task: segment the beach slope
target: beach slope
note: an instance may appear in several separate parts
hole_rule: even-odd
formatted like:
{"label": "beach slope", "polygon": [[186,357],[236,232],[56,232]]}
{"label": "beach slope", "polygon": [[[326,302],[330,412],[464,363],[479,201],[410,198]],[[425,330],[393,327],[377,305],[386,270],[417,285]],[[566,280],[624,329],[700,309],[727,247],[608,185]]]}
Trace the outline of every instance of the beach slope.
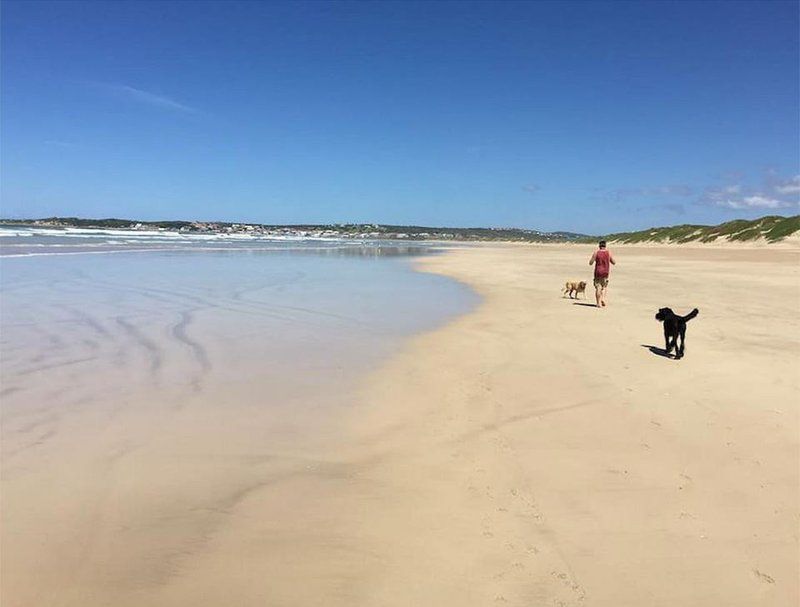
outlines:
{"label": "beach slope", "polygon": [[[493,246],[457,250],[419,262],[425,271],[445,274],[469,284],[485,298],[478,310],[433,333],[421,336],[370,380],[352,425],[362,452],[355,530],[370,555],[354,600],[373,605],[728,605],[796,605],[798,601],[798,362],[800,358],[800,257],[796,251],[659,247],[616,249],[607,309],[596,309],[586,300],[563,299],[558,290],[566,280],[590,280],[590,246]],[[662,329],[653,314],[664,305],[683,315],[698,306],[701,315],[689,323],[685,358],[677,361],[661,355]]]}
{"label": "beach slope", "polygon": [[[590,247],[582,245],[496,245],[459,248],[416,260],[420,269],[458,279],[483,296],[477,308],[437,329],[414,336],[357,382],[356,392],[331,390],[341,401],[315,398],[313,390],[298,391],[283,409],[264,405],[277,399],[275,380],[246,368],[242,382],[166,401],[162,390],[109,407],[43,410],[63,430],[28,446],[28,429],[6,411],[2,601],[10,606],[274,605],[483,607],[487,605],[648,607],[793,606],[798,604],[800,321],[800,252],[784,248],[611,247],[618,264],[612,269],[607,309],[594,308],[590,296],[575,301],[561,295],[565,280],[591,280]],[[685,359],[664,357],[662,328],[653,315],[665,305],[684,315],[696,306],[701,313],[688,324]],[[265,361],[263,344],[248,352],[239,340],[233,354]],[[7,453],[17,444],[29,448],[16,460]],[[309,383],[320,374],[310,371],[299,378]],[[97,399],[107,393],[88,383]]]}

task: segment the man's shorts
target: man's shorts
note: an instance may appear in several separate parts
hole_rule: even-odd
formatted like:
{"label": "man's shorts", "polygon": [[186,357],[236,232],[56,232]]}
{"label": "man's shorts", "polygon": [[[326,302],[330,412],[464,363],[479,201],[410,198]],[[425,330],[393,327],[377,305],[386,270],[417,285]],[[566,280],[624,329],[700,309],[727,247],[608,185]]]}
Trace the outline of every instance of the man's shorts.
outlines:
{"label": "man's shorts", "polygon": [[594,285],[595,287],[599,287],[606,288],[608,285],[608,277],[595,277],[594,280]]}

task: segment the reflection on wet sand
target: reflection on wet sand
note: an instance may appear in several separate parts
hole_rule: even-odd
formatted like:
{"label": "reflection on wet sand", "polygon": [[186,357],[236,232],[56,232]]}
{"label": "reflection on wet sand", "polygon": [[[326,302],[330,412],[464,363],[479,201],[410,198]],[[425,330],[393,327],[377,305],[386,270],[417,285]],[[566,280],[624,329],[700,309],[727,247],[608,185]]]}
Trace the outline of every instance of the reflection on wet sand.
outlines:
{"label": "reflection on wet sand", "polygon": [[[151,605],[166,583],[179,577],[195,559],[215,553],[214,538],[242,528],[245,545],[263,519],[241,508],[269,488],[285,488],[337,465],[326,446],[335,435],[340,411],[349,404],[354,381],[394,349],[404,335],[433,326],[474,304],[475,296],[456,283],[414,272],[397,258],[430,252],[428,247],[347,247],[253,250],[249,249],[153,251],[149,254],[63,255],[4,258],[0,286],[0,373],[2,377],[2,505],[3,605]],[[158,605],[171,602],[160,595]]]}

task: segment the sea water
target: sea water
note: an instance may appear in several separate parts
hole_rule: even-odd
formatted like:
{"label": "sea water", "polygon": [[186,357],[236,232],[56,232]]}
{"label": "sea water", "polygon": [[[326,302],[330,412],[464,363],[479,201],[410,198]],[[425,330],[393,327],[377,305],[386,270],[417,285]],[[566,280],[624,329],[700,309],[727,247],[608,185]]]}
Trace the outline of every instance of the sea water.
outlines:
{"label": "sea water", "polygon": [[162,393],[172,401],[190,398],[208,388],[259,378],[259,386],[272,386],[263,399],[264,406],[281,406],[281,399],[303,391],[304,386],[321,384],[360,372],[388,353],[406,336],[432,328],[474,305],[476,298],[465,286],[444,278],[414,271],[411,262],[414,256],[432,254],[432,247],[370,241],[239,238],[156,232],[0,228],[0,351],[4,411],[47,404],[49,410],[68,403],[114,402],[141,391]]}
{"label": "sea water", "polygon": [[432,329],[476,305],[476,296],[460,283],[414,270],[414,258],[435,253],[432,247],[376,242],[184,235],[180,233],[0,228],[0,393],[1,429],[3,582],[0,599],[5,604],[154,604],[136,593],[156,589],[191,556],[211,552],[211,538],[230,533],[257,536],[264,521],[238,509],[255,494],[277,508],[301,503],[310,487],[318,492],[337,476],[317,480],[317,470],[338,470],[347,463],[348,421],[373,404],[359,400],[360,381],[416,333]]}

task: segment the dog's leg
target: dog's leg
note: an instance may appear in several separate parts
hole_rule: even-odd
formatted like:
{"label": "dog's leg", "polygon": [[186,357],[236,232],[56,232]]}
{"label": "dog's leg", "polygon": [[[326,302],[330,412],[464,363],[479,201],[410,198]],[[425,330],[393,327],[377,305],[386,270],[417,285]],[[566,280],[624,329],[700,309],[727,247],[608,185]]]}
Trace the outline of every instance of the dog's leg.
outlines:
{"label": "dog's leg", "polygon": [[668,356],[669,355],[671,350],[670,341],[670,337],[668,329],[665,324],[664,328],[665,348],[665,352]]}
{"label": "dog's leg", "polygon": [[[685,350],[685,327],[682,327],[680,331],[680,338],[681,342],[679,351],[678,358],[682,358],[684,356]],[[676,339],[676,344],[677,342],[677,337]]]}

